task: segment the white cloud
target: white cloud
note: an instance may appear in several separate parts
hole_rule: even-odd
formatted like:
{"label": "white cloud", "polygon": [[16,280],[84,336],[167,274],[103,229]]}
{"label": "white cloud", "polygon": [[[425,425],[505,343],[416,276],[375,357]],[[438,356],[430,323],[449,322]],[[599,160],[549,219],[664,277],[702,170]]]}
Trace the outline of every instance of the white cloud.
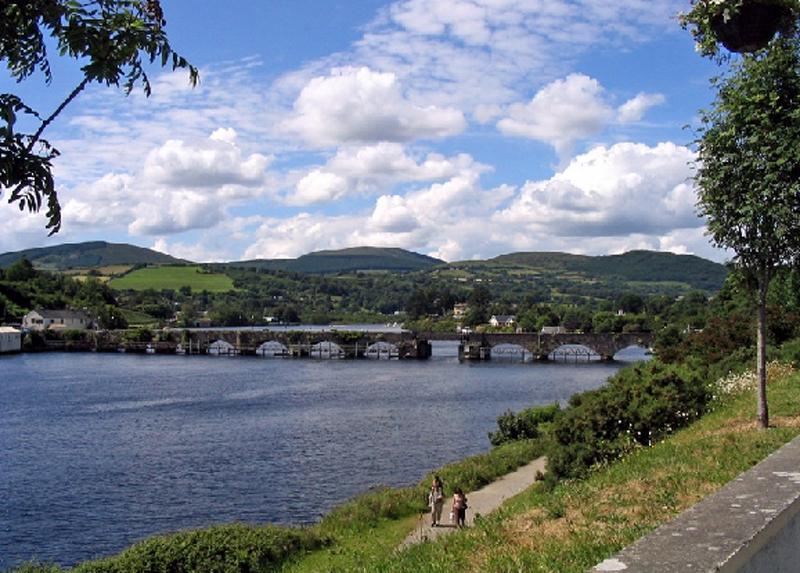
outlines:
{"label": "white cloud", "polygon": [[419,221],[415,212],[403,197],[395,195],[379,197],[376,203],[375,208],[369,220],[369,229],[379,232],[400,233],[407,233],[419,228]]}
{"label": "white cloud", "polygon": [[662,94],[650,94],[640,93],[634,98],[623,104],[618,110],[618,121],[621,123],[631,123],[641,121],[647,111],[654,106],[663,104],[667,98]]}
{"label": "white cloud", "polygon": [[255,154],[245,157],[235,143],[237,133],[231,128],[217,130],[205,141],[188,142],[180,140],[169,140],[149,154],[143,166],[142,177],[149,182],[182,188],[217,188],[237,186],[244,187],[258,187],[264,183],[267,171],[272,158],[259,154]]}
{"label": "white cloud", "polygon": [[556,80],[543,88],[526,104],[514,104],[508,107],[508,116],[498,121],[497,126],[502,133],[513,136],[526,137],[551,144],[563,162],[572,155],[576,142],[599,134],[610,124],[615,122],[628,123],[639,121],[650,107],[663,103],[665,99],[661,94],[640,94],[615,110],[609,101],[599,81],[582,74],[571,74],[562,80]]}
{"label": "white cloud", "polygon": [[609,148],[599,147],[574,159],[564,171],[545,181],[530,182],[525,185],[511,206],[496,215],[493,220],[500,224],[507,224],[533,235],[596,240],[600,237],[624,237],[638,234],[656,237],[678,228],[701,228],[703,223],[695,214],[695,194],[689,179],[692,175],[689,164],[695,156],[689,149],[670,143],[660,144],[654,147],[631,143],[620,143]]}
{"label": "white cloud", "polygon": [[398,143],[382,142],[375,145],[360,147],[343,147],[323,166],[312,169],[301,178],[295,188],[286,198],[286,204],[299,206],[320,205],[340,200],[348,196],[366,196],[376,194],[406,183],[449,179],[463,173],[479,174],[489,170],[488,166],[479,164],[466,154],[448,158],[440,154],[430,153],[423,157],[418,157]]}
{"label": "white cloud", "polygon": [[508,104],[568,72],[575,58],[588,51],[612,44],[623,45],[649,41],[667,32],[680,33],[674,22],[676,7],[670,3],[657,0],[576,0],[572,1],[546,0],[402,0],[393,3],[387,13],[375,21],[353,52],[334,56],[335,65],[351,65],[353,61],[380,71],[393,71],[417,101],[425,101],[441,106],[455,105],[463,109],[473,109],[481,105]]}
{"label": "white cloud", "polygon": [[185,190],[159,189],[154,191],[146,198],[137,204],[135,208],[135,217],[128,227],[128,231],[133,235],[143,236],[150,235],[168,235],[195,229],[205,229],[214,227],[225,219],[224,205],[212,196]]}
{"label": "white cloud", "polygon": [[295,115],[282,123],[282,129],[287,133],[296,135],[315,145],[327,146],[350,143],[367,143],[383,141],[403,142],[422,139],[436,139],[457,134],[463,131],[466,125],[462,112],[454,108],[414,105],[405,98],[394,73],[379,73],[366,68],[348,68],[333,69],[330,76],[314,78],[303,88],[294,105]]}
{"label": "white cloud", "polygon": [[222,249],[209,248],[208,244],[204,242],[193,244],[187,244],[180,242],[169,243],[164,237],[157,239],[150,248],[155,251],[170,255],[177,258],[189,261],[216,262],[224,262],[229,260],[230,253]]}
{"label": "white cloud", "polygon": [[269,193],[275,184],[268,169],[273,158],[258,154],[245,155],[237,144],[237,133],[232,128],[217,129],[207,139],[190,141],[173,139],[152,150],[136,173],[110,173],[90,183],[77,185],[62,197],[64,228],[116,231],[126,230],[133,235],[167,235],[195,229],[209,229],[226,220],[228,208]]}
{"label": "white cloud", "polygon": [[314,169],[302,178],[297,185],[295,193],[286,200],[289,205],[301,205],[306,206],[320,204],[326,204],[338,200],[348,192],[349,186],[347,179],[335,173]]}
{"label": "white cloud", "polygon": [[581,74],[571,74],[566,79],[553,82],[539,91],[528,104],[515,104],[509,107],[509,117],[500,120],[497,125],[499,130],[505,134],[530,138],[550,143],[554,146],[560,157],[564,158],[571,154],[576,141],[598,133],[613,117],[613,110],[602,98],[603,89],[598,81]]}

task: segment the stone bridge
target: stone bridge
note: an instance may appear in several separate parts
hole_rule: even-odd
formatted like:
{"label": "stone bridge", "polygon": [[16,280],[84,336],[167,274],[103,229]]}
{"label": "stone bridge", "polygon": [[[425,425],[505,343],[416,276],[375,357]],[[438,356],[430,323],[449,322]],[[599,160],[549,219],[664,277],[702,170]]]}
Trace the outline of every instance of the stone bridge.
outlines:
{"label": "stone bridge", "polygon": [[431,341],[459,341],[459,358],[466,360],[485,360],[505,354],[524,351],[537,360],[547,360],[551,354],[574,357],[597,355],[608,361],[619,351],[630,346],[650,347],[654,338],[651,333],[590,334],[488,333],[457,334],[453,333],[375,332],[339,330],[273,330],[253,328],[249,329],[195,329],[158,331],[153,340],[130,340],[124,331],[87,331],[86,336],[79,340],[54,340],[47,343],[48,348],[56,350],[195,354],[283,356],[341,358],[398,358],[425,359],[431,356]]}
{"label": "stone bridge", "polygon": [[547,360],[550,355],[575,357],[597,355],[603,360],[612,360],[616,353],[631,346],[648,348],[653,344],[654,334],[641,332],[643,333],[571,333],[555,334],[533,333],[473,333],[462,336],[459,354],[462,359],[491,359],[492,351],[502,345],[521,348],[528,352],[537,360]]}

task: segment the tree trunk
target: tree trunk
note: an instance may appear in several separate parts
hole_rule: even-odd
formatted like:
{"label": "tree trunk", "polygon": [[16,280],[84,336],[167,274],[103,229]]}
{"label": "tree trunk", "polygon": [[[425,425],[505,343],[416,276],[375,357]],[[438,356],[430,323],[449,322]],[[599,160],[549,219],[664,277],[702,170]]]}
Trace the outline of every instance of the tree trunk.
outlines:
{"label": "tree trunk", "polygon": [[762,275],[759,281],[758,290],[757,315],[757,366],[756,370],[757,384],[757,415],[758,425],[760,429],[765,429],[769,427],[769,416],[766,390],[767,374],[766,345],[766,316],[767,292],[769,284],[769,279]]}

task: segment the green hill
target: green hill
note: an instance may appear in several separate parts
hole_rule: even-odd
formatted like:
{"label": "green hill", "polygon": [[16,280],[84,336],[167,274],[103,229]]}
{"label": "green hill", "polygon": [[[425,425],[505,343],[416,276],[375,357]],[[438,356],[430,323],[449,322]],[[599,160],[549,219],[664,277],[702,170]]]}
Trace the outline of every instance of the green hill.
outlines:
{"label": "green hill", "polygon": [[7,268],[15,262],[25,257],[38,269],[54,271],[59,271],[118,265],[126,265],[145,264],[149,265],[172,264],[186,262],[174,257],[148,249],[126,244],[117,244],[100,241],[72,244],[65,244],[49,247],[29,249],[0,255],[0,268]]}
{"label": "green hill", "polygon": [[595,256],[574,255],[562,253],[517,253],[500,256],[489,260],[501,267],[525,267],[538,270],[543,273],[569,275],[575,278],[581,277],[587,280],[617,280],[629,283],[643,283],[684,284],[693,290],[715,291],[721,289],[729,270],[723,265],[692,255],[678,255],[673,253],[649,251],[631,251],[617,255]]}
{"label": "green hill", "polygon": [[397,248],[356,247],[339,250],[326,250],[310,253],[294,259],[282,259],[243,261],[229,264],[237,267],[260,268],[298,272],[309,274],[331,274],[364,271],[395,271],[399,272],[425,269],[443,263],[441,260]]}

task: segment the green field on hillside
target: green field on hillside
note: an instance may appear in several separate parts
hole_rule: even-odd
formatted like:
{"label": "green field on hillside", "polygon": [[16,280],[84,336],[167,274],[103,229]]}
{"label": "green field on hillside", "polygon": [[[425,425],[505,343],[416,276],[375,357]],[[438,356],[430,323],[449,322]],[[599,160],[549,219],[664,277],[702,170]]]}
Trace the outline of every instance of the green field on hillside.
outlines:
{"label": "green field on hillside", "polygon": [[209,272],[197,265],[192,266],[161,266],[138,269],[120,278],[114,279],[109,283],[112,288],[119,290],[138,290],[153,289],[157,291],[166,290],[177,290],[183,287],[190,287],[193,292],[225,292],[235,289],[231,278],[223,274]]}

